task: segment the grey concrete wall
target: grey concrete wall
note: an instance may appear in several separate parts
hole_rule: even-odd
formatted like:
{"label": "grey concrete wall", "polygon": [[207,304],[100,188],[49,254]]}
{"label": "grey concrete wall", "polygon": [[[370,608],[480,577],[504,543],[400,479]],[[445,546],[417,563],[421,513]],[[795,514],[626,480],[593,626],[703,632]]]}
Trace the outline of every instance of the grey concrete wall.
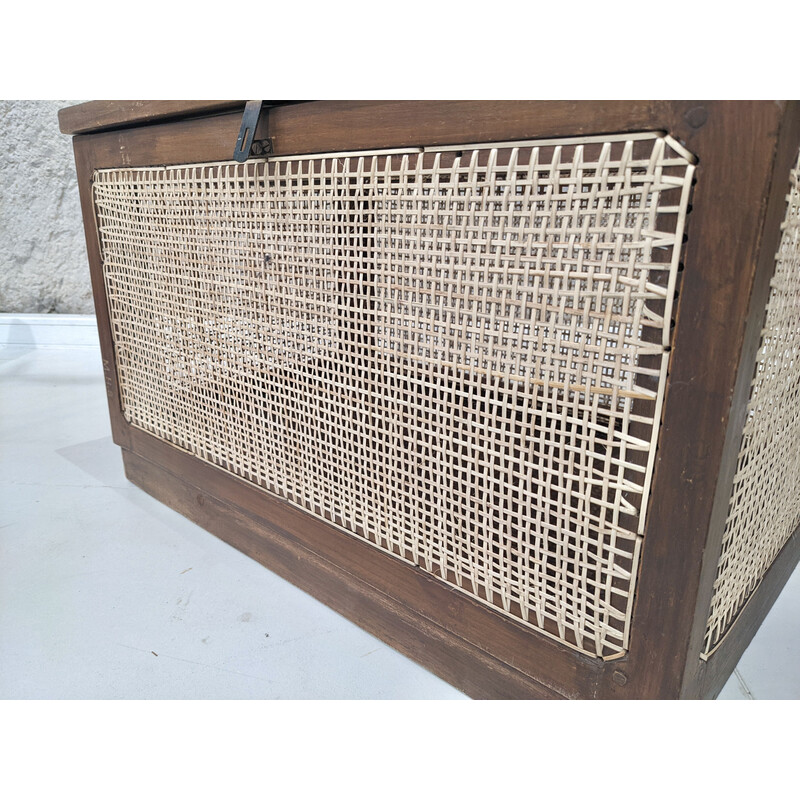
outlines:
{"label": "grey concrete wall", "polygon": [[59,133],[57,109],[82,101],[50,101],[0,100],[0,312],[29,313],[93,313],[84,235],[70,137]]}

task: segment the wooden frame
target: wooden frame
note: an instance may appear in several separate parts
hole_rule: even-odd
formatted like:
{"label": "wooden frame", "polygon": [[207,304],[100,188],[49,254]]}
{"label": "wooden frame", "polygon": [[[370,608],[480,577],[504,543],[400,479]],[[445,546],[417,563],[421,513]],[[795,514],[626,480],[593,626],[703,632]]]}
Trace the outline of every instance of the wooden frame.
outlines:
{"label": "wooden frame", "polygon": [[61,112],[62,131],[72,132],[114,441],[121,447],[127,475],[135,484],[278,573],[470,695],[485,698],[712,698],[719,692],[800,557],[800,534],[795,531],[720,648],[707,662],[700,659],[713,582],[784,209],[788,174],[800,144],[800,105],[795,102],[413,102],[320,102],[274,105],[264,112],[256,138],[271,138],[277,155],[662,130],[699,157],[665,401],[631,629],[630,649],[623,658],[607,662],[585,656],[537,634],[405,564],[232,476],[130,426],[122,416],[91,190],[92,171],[99,168],[179,164],[230,159],[244,103],[225,102],[196,105],[88,104]]}

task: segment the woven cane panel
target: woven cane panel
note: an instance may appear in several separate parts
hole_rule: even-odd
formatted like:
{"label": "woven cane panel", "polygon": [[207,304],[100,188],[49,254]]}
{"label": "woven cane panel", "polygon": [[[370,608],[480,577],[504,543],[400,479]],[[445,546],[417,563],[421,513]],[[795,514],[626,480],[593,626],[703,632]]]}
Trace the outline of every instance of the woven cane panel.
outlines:
{"label": "woven cane panel", "polygon": [[671,309],[692,167],[670,139],[640,135],[587,141],[304,158],[166,168],[105,170],[95,173],[94,194],[124,415],[132,424],[270,491],[514,618],[587,653],[606,658],[624,652],[666,366]]}
{"label": "woven cane panel", "polygon": [[726,523],[703,652],[708,655],[716,648],[780,551],[800,523],[800,160],[791,174],[786,214],[766,311],[766,320],[755,371]]}

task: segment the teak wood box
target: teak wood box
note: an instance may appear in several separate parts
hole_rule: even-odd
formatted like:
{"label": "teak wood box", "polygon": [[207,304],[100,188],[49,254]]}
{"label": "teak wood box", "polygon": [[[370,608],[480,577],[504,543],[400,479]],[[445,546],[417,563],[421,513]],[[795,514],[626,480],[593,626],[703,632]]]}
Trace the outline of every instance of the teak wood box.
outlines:
{"label": "teak wood box", "polygon": [[289,102],[266,101],[255,134],[259,154],[241,165],[232,160],[245,102],[94,102],[61,110],[60,124],[73,139],[113,434],[129,480],[476,698],[711,698],[719,692],[799,559],[800,251],[798,184],[800,109],[797,102]]}

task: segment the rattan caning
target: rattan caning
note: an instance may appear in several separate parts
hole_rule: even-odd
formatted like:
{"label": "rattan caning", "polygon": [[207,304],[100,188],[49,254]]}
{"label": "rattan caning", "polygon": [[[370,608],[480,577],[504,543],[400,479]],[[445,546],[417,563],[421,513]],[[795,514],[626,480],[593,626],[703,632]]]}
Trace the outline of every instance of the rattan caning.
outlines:
{"label": "rattan caning", "polygon": [[759,351],[730,501],[705,638],[703,655],[707,657],[718,647],[770,566],[800,523],[800,164],[800,158],[791,172],[787,206]]}
{"label": "rattan caning", "polygon": [[612,658],[625,651],[669,351],[672,306],[693,168],[686,150],[660,133],[586,139],[310,157],[94,172],[93,189],[123,411],[129,423],[296,504],[533,628],[593,656]]}

